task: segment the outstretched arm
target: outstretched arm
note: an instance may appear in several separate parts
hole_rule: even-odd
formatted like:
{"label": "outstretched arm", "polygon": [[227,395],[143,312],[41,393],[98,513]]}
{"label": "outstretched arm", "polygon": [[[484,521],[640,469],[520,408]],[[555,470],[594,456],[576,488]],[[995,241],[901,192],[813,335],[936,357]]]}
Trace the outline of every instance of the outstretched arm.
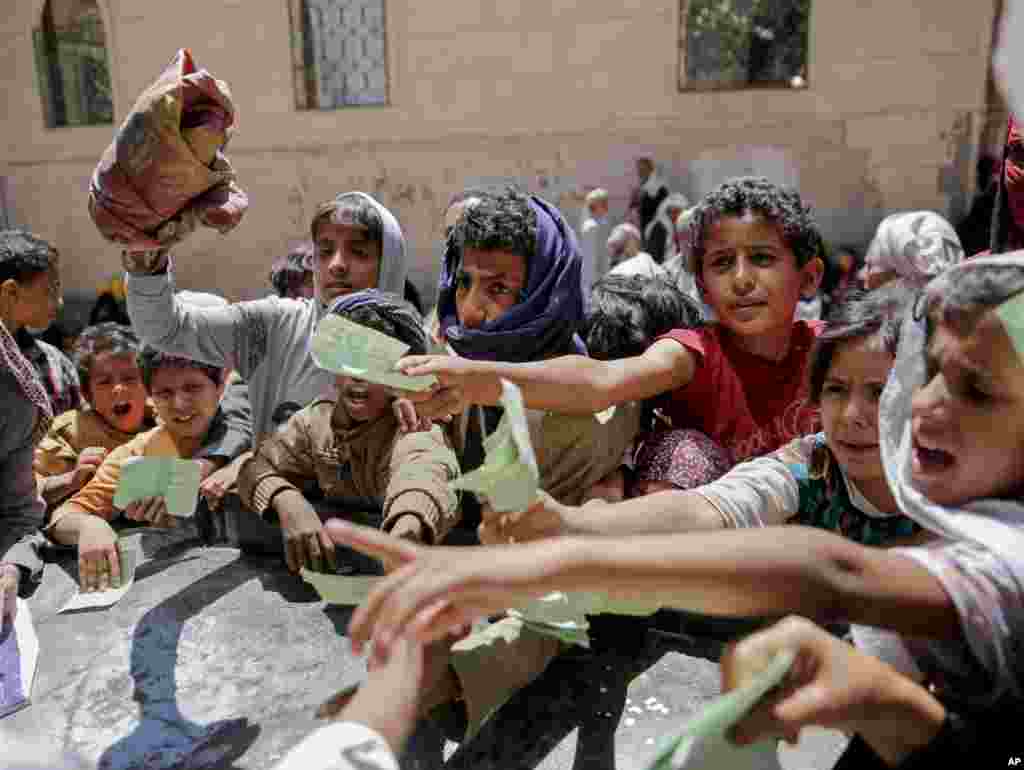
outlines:
{"label": "outstretched arm", "polygon": [[437,417],[461,411],[469,404],[497,405],[501,395],[500,379],[505,379],[520,387],[526,407],[550,411],[583,414],[600,412],[615,404],[645,399],[686,386],[693,379],[696,363],[693,353],[673,340],[660,340],[639,356],[606,362],[575,355],[528,363],[513,363],[474,361],[454,356],[410,356],[398,362],[402,371],[410,375],[432,374],[438,378],[441,387],[426,391],[409,393],[408,398],[416,403],[420,416]]}
{"label": "outstretched arm", "polygon": [[480,616],[504,610],[552,591],[602,592],[619,599],[641,599],[702,613],[735,616],[778,616],[795,613],[823,622],[846,620],[921,636],[951,638],[961,634],[955,605],[937,579],[914,560],[893,551],[863,547],[831,533],[799,526],[674,535],[640,536],[617,540],[612,548],[606,538],[553,538],[529,544],[452,550],[443,548],[421,549],[370,530],[340,523],[328,525],[332,538],[375,556],[410,562],[384,580],[352,618],[353,641],[364,642],[374,635],[390,639],[406,630],[432,640]]}

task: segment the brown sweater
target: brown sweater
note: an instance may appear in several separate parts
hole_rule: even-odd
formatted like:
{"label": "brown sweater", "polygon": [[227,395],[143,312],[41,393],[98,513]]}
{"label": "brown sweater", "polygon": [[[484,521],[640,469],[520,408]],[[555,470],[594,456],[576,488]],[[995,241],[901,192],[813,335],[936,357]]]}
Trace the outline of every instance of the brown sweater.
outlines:
{"label": "brown sweater", "polygon": [[459,464],[440,427],[435,426],[429,431],[401,434],[391,411],[369,423],[357,423],[351,420],[342,403],[332,398],[321,398],[296,413],[277,433],[266,437],[240,471],[238,481],[239,495],[244,505],[263,516],[270,509],[274,496],[285,489],[295,489],[304,480],[315,480],[327,498],[353,498],[370,499],[383,506],[384,519],[382,527],[385,531],[403,514],[414,514],[422,521],[433,542],[440,542],[459,519],[458,497],[447,485],[459,475]]}

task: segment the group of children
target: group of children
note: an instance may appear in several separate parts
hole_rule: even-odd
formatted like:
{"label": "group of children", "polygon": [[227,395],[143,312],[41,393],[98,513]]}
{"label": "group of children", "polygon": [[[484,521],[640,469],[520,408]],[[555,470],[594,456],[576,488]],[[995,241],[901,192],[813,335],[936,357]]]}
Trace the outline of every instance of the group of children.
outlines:
{"label": "group of children", "polygon": [[[1019,705],[1024,697],[1024,564],[1020,494],[1024,481],[1024,263],[1017,255],[979,259],[949,268],[923,290],[902,281],[836,302],[825,323],[794,320],[800,298],[815,294],[822,277],[823,239],[799,193],[757,177],[727,180],[702,200],[691,214],[688,269],[715,322],[675,286],[638,276],[610,276],[596,282],[586,315],[577,240],[557,207],[515,189],[466,190],[448,207],[437,308],[426,321],[403,297],[407,269],[402,228],[388,209],[364,193],[345,193],[319,207],[311,224],[312,250],[280,267],[282,296],[232,304],[191,302],[175,291],[172,258],[164,251],[124,254],[131,328],[105,323],[84,332],[73,356],[86,405],[60,414],[14,338],[23,328],[47,326],[60,304],[59,264],[53,247],[21,230],[0,233],[0,387],[5,388],[0,437],[0,594],[9,617],[15,596],[40,580],[44,545],[76,546],[82,589],[103,589],[119,581],[116,518],[167,527],[175,521],[156,498],[117,510],[113,499],[125,461],[142,455],[197,459],[207,479],[223,469],[251,514],[279,524],[288,569],[332,570],[340,543],[378,557],[390,572],[351,621],[354,644],[372,642],[371,669],[414,678],[407,717],[448,701],[464,701],[471,730],[542,670],[562,647],[509,614],[461,639],[463,626],[554,591],[586,591],[709,614],[737,616],[801,615],[821,624],[848,623],[865,650],[883,628],[906,681],[899,704],[877,712],[916,730],[883,730],[874,718],[835,722],[859,733],[848,755],[890,765],[914,754],[960,717]],[[498,513],[448,483],[484,462],[484,439],[501,418],[502,379],[520,387],[543,491],[529,510]],[[402,373],[434,376],[438,384],[423,392],[401,392],[320,369],[311,355],[312,335],[330,314],[384,333],[409,346]],[[725,669],[741,680],[780,638],[810,658],[842,654],[811,625],[791,622],[734,649]],[[251,443],[226,423],[222,401],[230,376],[244,384],[251,407]],[[442,544],[454,528],[476,530],[483,545],[454,551]],[[347,508],[380,510],[370,529],[339,521]],[[784,701],[769,720],[790,733],[812,717],[785,719]],[[345,717],[353,720],[367,697],[358,693]],[[300,265],[312,272],[311,288],[295,275]],[[883,670],[856,658],[866,678]]]}

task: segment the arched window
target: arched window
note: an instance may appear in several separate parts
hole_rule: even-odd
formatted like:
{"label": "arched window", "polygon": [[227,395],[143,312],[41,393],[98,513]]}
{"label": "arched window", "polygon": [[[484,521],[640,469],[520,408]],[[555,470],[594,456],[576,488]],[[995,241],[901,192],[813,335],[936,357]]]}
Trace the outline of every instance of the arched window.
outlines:
{"label": "arched window", "polygon": [[110,124],[113,119],[111,84],[104,29],[99,8],[95,0],[46,0],[38,28],[33,32],[39,83],[47,127]]}
{"label": "arched window", "polygon": [[386,105],[388,101],[384,0],[288,0],[292,34],[292,57],[297,109],[334,109],[347,106]]}

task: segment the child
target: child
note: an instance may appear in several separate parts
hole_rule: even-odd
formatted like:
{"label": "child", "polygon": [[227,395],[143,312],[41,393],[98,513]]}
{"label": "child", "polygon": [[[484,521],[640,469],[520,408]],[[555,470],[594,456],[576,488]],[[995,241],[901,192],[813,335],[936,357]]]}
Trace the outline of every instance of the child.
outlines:
{"label": "child", "polygon": [[37,371],[21,352],[14,338],[14,331],[27,325],[45,327],[55,318],[61,303],[59,264],[57,250],[45,241],[25,231],[8,230],[0,232],[0,491],[0,628],[15,615],[17,594],[26,594],[42,577],[43,563],[38,552],[45,539],[40,532],[44,519],[44,506],[37,493],[32,467],[32,457],[35,445],[46,433],[53,416],[51,403]]}
{"label": "child", "polygon": [[[334,547],[322,528],[320,517],[296,486],[303,481],[316,480],[328,500],[360,499],[383,505],[382,529],[395,535],[427,544],[441,542],[458,520],[458,500],[447,484],[459,475],[458,461],[447,445],[440,425],[425,431],[401,434],[392,406],[392,396],[388,387],[337,375],[337,396],[321,398],[294,414],[276,434],[265,439],[239,473],[239,494],[244,505],[264,517],[271,513],[281,522],[288,568],[296,572],[305,563],[323,570],[323,562],[334,565]],[[410,304],[394,294],[365,290],[335,300],[328,312],[382,332],[409,345],[412,351],[424,352],[428,341],[421,317]]]}
{"label": "child", "polygon": [[697,330],[678,330],[662,337],[641,355],[609,363],[572,355],[535,362],[510,363],[445,357],[407,358],[401,366],[407,374],[436,374],[444,387],[431,393],[409,395],[422,415],[431,416],[460,411],[465,403],[494,404],[500,397],[500,377],[520,385],[527,407],[574,413],[599,413],[612,405],[666,394],[662,408],[676,428],[696,428],[728,450],[734,463],[776,449],[787,441],[818,429],[818,411],[807,403],[804,371],[811,344],[821,326],[792,320],[799,297],[816,291],[823,270],[821,237],[798,193],[758,178],[742,178],[728,181],[705,198],[692,214],[690,264],[703,296],[719,321]]}
{"label": "child", "polygon": [[140,345],[131,328],[110,322],[89,327],[81,336],[74,352],[74,361],[89,407],[66,412],[55,419],[46,436],[36,448],[34,466],[41,494],[50,507],[58,503],[83,487],[101,463],[106,454],[132,439],[138,432],[155,427],[154,416],[147,405],[147,397],[137,359]]}
{"label": "child", "polygon": [[309,353],[309,342],[329,303],[339,296],[374,287],[398,293],[403,289],[407,268],[404,238],[398,223],[390,211],[368,195],[350,191],[320,205],[311,222],[311,236],[316,248],[314,259],[315,298],[294,300],[272,297],[220,307],[192,307],[174,296],[172,271],[166,253],[126,253],[122,258],[130,273],[127,282],[128,310],[140,339],[172,354],[236,370],[249,387],[254,443],[273,430],[272,415],[278,404],[288,401],[304,405],[333,387],[330,375],[316,367]]}
{"label": "child", "polygon": [[304,299],[312,299],[315,295],[314,276],[312,268],[314,253],[314,246],[312,242],[307,241],[299,244],[290,250],[286,256],[275,261],[272,266],[269,277],[270,282],[277,296],[281,298]]}
{"label": "child", "polygon": [[679,608],[724,615],[779,615],[796,612],[819,622],[850,621],[897,631],[938,699],[987,709],[1024,693],[1024,657],[1019,654],[1024,615],[1024,364],[1024,253],[1011,257],[972,260],[955,267],[931,283],[903,329],[896,365],[880,403],[882,463],[899,509],[939,539],[919,547],[870,548],[823,530],[796,526],[737,531],[619,538],[611,550],[605,538],[555,538],[528,545],[473,549],[453,554],[423,550],[345,525],[333,528],[337,540],[407,564],[387,586],[381,586],[353,618],[352,637],[363,643],[372,628],[378,639],[391,639],[404,628],[426,640],[478,616],[554,590],[609,592],[613,597],[654,599]]}
{"label": "child", "polygon": [[[47,533],[58,543],[78,546],[80,582],[83,590],[105,589],[119,580],[120,568],[116,546],[116,534],[109,523],[120,515],[113,502],[124,463],[134,457],[161,457],[194,458],[204,446],[214,426],[221,420],[220,401],[224,388],[224,369],[172,356],[147,347],[138,354],[138,364],[144,385],[155,406],[160,422],[156,428],[140,434],[107,455],[91,480],[52,515]],[[129,519],[147,522],[155,526],[173,526],[174,520],[166,511],[161,501],[150,500],[132,504],[123,512]]]}

